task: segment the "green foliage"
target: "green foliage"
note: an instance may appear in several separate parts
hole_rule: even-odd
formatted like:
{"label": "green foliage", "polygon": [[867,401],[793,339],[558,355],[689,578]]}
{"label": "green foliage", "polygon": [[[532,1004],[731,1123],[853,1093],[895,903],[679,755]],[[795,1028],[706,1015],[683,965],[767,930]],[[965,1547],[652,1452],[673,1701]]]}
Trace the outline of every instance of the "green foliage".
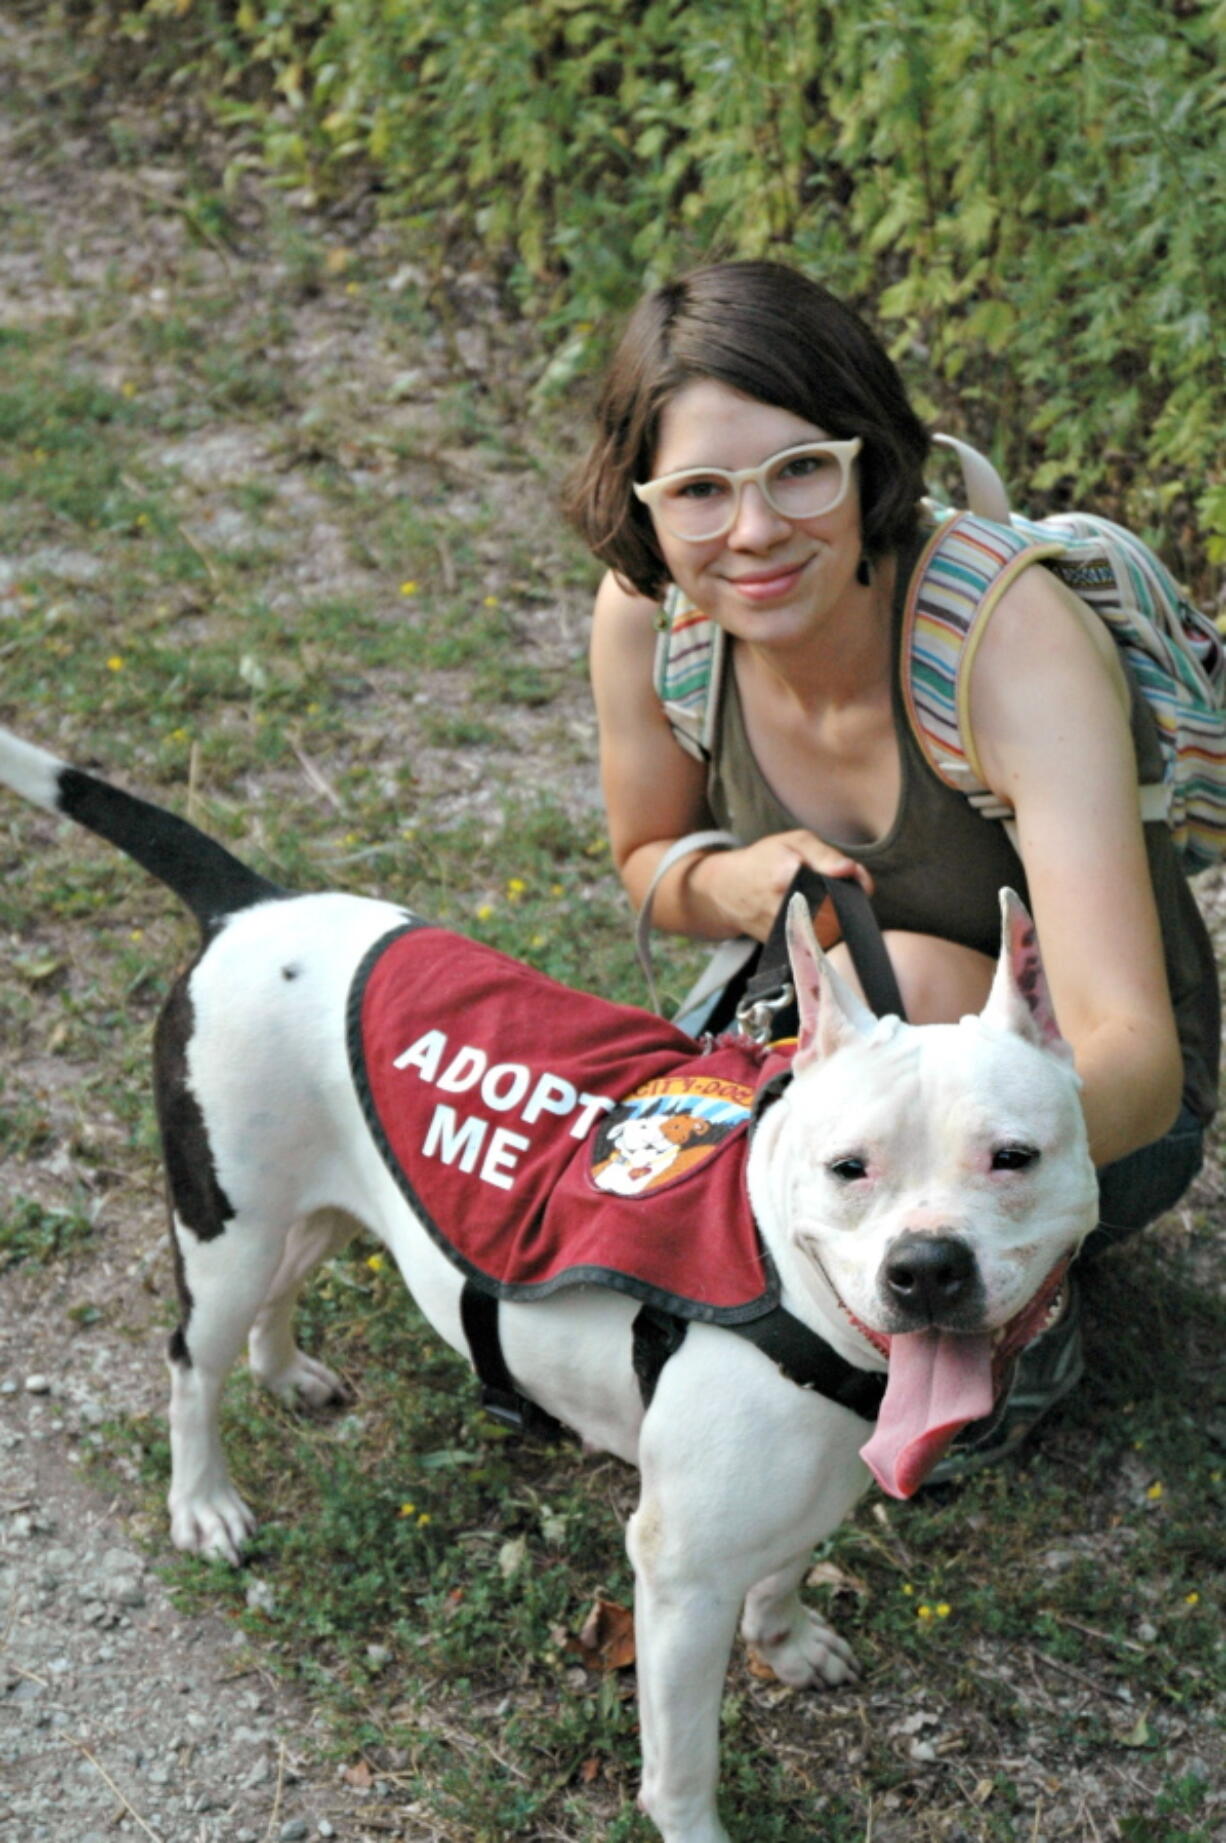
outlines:
{"label": "green foliage", "polygon": [[111,49],[126,40],[197,87],[222,120],[247,132],[274,173],[315,195],[375,179],[385,208],[440,276],[479,249],[521,307],[544,321],[557,345],[542,388],[562,390],[606,349],[610,322],[646,284],[709,256],[770,254],[795,261],[868,308],[882,325],[928,413],[991,446],[1030,509],[1074,489],[1172,546],[1183,568],[1226,561],[1226,490],[1219,470],[1224,381],[1214,309],[1226,293],[1220,154],[1220,0],[1051,0],[879,0],[849,9],[797,0],[636,0],[612,10],[580,0],[401,0],[76,0]]}
{"label": "green foliage", "polygon": [[81,1207],[66,1208],[45,1206],[32,1196],[19,1195],[6,1202],[0,1216],[0,1272],[27,1260],[48,1264],[80,1248],[93,1234],[92,1223]]}

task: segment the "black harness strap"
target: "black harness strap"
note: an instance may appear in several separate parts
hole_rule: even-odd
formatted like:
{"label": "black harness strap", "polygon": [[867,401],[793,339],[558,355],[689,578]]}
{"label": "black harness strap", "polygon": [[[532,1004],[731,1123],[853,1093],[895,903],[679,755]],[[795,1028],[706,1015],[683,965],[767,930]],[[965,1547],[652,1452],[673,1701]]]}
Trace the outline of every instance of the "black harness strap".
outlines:
{"label": "black harness strap", "polygon": [[644,1408],[650,1407],[663,1367],[684,1341],[689,1322],[654,1306],[644,1305],[634,1319],[632,1334],[632,1361]]}
{"label": "black harness strap", "polygon": [[480,1290],[467,1279],[462,1288],[460,1302],[461,1322],[468,1344],[472,1363],[481,1386],[483,1407],[501,1424],[519,1433],[555,1434],[561,1431],[559,1423],[517,1389],[503,1355],[498,1323],[500,1304],[499,1299]]}
{"label": "black harness strap", "polygon": [[820,1394],[869,1421],[875,1420],[885,1390],[886,1377],[880,1373],[859,1369],[838,1354],[825,1340],[780,1306],[758,1319],[724,1327],[754,1344],[797,1386]]}
{"label": "black harness strap", "polygon": [[[720,1327],[748,1339],[796,1385],[820,1394],[870,1421],[875,1418],[885,1387],[885,1376],[855,1368],[814,1332],[780,1306],[754,1321]],[[499,1300],[466,1282],[461,1293],[461,1319],[476,1374],[481,1384],[483,1407],[501,1424],[519,1433],[558,1434],[561,1425],[518,1390],[503,1357],[498,1326]],[[645,1410],[650,1406],[664,1366],[685,1340],[689,1320],[645,1304],[632,1323],[632,1363]]]}
{"label": "black harness strap", "polygon": [[[825,1340],[780,1306],[753,1321],[720,1326],[754,1344],[794,1384],[844,1406],[867,1421],[875,1420],[887,1381],[883,1374],[858,1369],[839,1355]],[[645,1409],[650,1407],[662,1369],[684,1340],[689,1321],[652,1306],[644,1306],[633,1323],[634,1369]]]}

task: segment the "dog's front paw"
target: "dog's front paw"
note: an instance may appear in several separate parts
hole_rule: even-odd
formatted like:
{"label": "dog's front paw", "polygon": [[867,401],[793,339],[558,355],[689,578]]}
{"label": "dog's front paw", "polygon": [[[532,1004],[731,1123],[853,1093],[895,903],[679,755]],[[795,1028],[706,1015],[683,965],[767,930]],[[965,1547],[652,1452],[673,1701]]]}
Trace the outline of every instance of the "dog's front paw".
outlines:
{"label": "dog's front paw", "polygon": [[169,1502],[172,1542],[181,1550],[222,1559],[236,1566],[240,1563],[242,1547],[256,1527],[256,1518],[228,1480],[224,1486],[207,1494],[171,1493]]}
{"label": "dog's front paw", "polygon": [[795,1687],[835,1686],[857,1679],[860,1671],[851,1649],[843,1639],[807,1608],[798,1605],[788,1625],[782,1629],[760,1632],[746,1631],[745,1636],[756,1654],[784,1684]]}
{"label": "dog's front paw", "polygon": [[317,1408],[346,1401],[349,1394],[340,1378],[323,1364],[299,1350],[295,1350],[290,1361],[275,1371],[256,1369],[256,1375],[261,1384],[288,1406],[303,1406]]}

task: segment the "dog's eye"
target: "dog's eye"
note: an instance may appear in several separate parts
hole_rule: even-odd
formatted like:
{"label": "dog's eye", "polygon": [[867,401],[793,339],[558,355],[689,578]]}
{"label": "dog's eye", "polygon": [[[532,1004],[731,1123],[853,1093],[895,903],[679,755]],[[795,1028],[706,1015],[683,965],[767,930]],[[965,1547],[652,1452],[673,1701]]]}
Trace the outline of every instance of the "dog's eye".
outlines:
{"label": "dog's eye", "polygon": [[831,1160],[827,1167],[829,1174],[842,1182],[852,1182],[866,1177],[868,1168],[867,1160],[859,1156],[851,1155]]}
{"label": "dog's eye", "polygon": [[993,1154],[991,1168],[995,1170],[1010,1171],[1026,1169],[1038,1161],[1040,1154],[1036,1148],[1022,1144],[1008,1144],[998,1148]]}

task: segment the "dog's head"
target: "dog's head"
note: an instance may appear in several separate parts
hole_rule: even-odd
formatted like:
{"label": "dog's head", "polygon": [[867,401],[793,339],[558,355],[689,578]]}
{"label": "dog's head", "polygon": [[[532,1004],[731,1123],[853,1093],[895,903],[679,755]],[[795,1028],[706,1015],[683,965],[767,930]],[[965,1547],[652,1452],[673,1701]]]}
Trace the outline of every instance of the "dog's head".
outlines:
{"label": "dog's head", "polygon": [[797,898],[789,917],[789,947],[801,1018],[793,1081],[784,1101],[765,1115],[751,1168],[754,1203],[788,1284],[828,1322],[831,1308],[889,1364],[889,1380],[877,1430],[863,1455],[885,1490],[910,1496],[962,1426],[989,1414],[1011,1373],[1013,1358],[1059,1314],[1067,1265],[1096,1220],[1097,1190],[1071,1056],[1056,1027],[1031,918],[1015,895],[1002,894],[1003,949],[984,1011],[957,1024],[914,1027],[872,1015],[821,956],[804,902]]}

